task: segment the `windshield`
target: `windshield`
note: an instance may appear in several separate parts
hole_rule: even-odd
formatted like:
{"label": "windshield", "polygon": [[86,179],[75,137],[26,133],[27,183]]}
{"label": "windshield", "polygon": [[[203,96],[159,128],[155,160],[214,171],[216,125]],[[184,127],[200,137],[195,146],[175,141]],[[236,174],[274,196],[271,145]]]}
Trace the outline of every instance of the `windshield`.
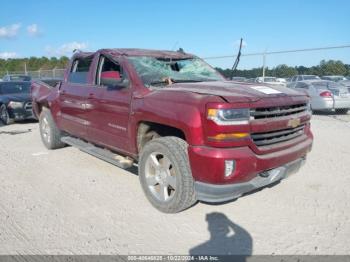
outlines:
{"label": "windshield", "polygon": [[13,83],[9,82],[11,83],[0,83],[0,93],[3,94],[15,94],[30,93],[30,84],[29,82],[25,83]]}
{"label": "windshield", "polygon": [[348,92],[347,88],[340,84],[332,81],[325,81],[321,82],[315,82],[311,84],[316,87],[317,90],[322,90],[326,89],[331,90],[339,90],[341,92],[346,93]]}
{"label": "windshield", "polygon": [[185,59],[178,59],[174,60],[166,59],[159,59],[152,57],[129,57],[129,60],[133,65],[135,69],[145,85],[150,85],[163,82],[167,79],[171,78],[170,79],[175,82],[220,81],[225,80],[217,71],[212,68],[202,60],[197,58]]}
{"label": "windshield", "polygon": [[10,75],[9,77],[8,75],[8,80],[13,81],[31,81],[31,77],[30,76],[22,75]]}

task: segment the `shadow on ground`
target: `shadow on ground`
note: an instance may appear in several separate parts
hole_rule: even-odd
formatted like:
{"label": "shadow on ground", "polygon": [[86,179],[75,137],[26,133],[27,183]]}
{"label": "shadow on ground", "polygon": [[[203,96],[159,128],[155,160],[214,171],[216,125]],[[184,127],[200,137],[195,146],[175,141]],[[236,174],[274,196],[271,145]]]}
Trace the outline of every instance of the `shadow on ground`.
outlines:
{"label": "shadow on ground", "polygon": [[21,134],[28,133],[32,131],[31,129],[26,129],[28,130],[18,130],[4,131],[0,131],[0,135],[4,134],[7,135],[16,135]]}
{"label": "shadow on ground", "polygon": [[252,254],[253,240],[249,232],[240,226],[229,219],[223,214],[218,212],[214,212],[206,215],[206,220],[208,224],[208,230],[210,233],[210,239],[207,241],[189,250],[189,255],[235,255],[235,261],[245,261]]}

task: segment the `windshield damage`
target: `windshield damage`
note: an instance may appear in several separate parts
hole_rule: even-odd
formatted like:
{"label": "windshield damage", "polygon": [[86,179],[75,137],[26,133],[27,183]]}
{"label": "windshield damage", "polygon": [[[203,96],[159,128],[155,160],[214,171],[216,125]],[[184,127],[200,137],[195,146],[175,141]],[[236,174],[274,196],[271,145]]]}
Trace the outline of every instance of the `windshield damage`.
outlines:
{"label": "windshield damage", "polygon": [[222,81],[223,77],[215,70],[199,58],[179,59],[161,59],[153,57],[129,57],[129,59],[144,84],[149,87],[156,86],[166,86],[174,83],[189,82],[216,81]]}

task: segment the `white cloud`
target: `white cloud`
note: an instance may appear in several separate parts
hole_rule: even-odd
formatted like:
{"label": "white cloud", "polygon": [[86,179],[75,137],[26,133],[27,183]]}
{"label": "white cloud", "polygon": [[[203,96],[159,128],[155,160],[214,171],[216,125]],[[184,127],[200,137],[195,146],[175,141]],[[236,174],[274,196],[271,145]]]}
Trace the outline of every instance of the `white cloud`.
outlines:
{"label": "white cloud", "polygon": [[17,23],[15,24],[14,24],[7,26],[0,27],[0,38],[12,38],[16,37],[21,26],[21,24]]}
{"label": "white cloud", "polygon": [[41,33],[37,24],[32,24],[28,26],[27,27],[27,31],[29,35],[34,37],[35,36],[39,36]]}
{"label": "white cloud", "polygon": [[48,46],[45,48],[47,53],[50,55],[57,56],[70,56],[72,55],[74,50],[82,50],[82,51],[88,47],[88,44],[85,42],[78,42],[74,41],[72,42],[63,44],[57,48],[56,48],[49,46]]}
{"label": "white cloud", "polygon": [[0,58],[3,59],[15,58],[19,56],[18,55],[16,52],[0,52]]}

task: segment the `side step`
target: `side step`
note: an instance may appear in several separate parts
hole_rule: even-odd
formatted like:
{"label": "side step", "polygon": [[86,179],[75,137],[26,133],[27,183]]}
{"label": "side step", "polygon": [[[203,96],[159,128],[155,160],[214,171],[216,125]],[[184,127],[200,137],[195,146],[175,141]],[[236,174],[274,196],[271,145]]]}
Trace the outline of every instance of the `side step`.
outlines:
{"label": "side step", "polygon": [[103,160],[112,164],[119,167],[124,169],[129,168],[133,165],[133,160],[114,153],[106,149],[103,149],[95,146],[80,139],[68,136],[66,136],[61,138],[61,141],[67,144],[77,148],[85,152]]}

